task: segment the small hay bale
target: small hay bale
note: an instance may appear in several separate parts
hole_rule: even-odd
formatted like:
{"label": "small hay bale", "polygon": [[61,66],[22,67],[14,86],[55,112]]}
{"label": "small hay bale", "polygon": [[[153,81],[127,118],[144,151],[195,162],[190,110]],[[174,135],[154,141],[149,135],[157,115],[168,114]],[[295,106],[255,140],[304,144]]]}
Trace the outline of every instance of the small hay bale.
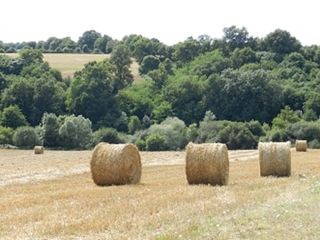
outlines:
{"label": "small hay bale", "polygon": [[229,164],[228,151],[226,144],[216,143],[212,143],[198,144],[188,143],[186,150],[186,172],[187,180],[189,184],[200,184],[223,185],[228,185],[229,168]]}
{"label": "small hay bale", "polygon": [[140,155],[138,150],[136,146],[132,144],[116,144],[100,143],[94,148],[93,152],[90,165],[91,165],[91,170],[92,178],[95,183],[100,186],[120,185],[129,184],[136,184],[140,182],[141,174],[141,164]]}
{"label": "small hay bale", "polygon": [[299,151],[306,152],[307,150],[307,140],[296,140],[295,147],[297,152]]}
{"label": "small hay bale", "polygon": [[34,153],[37,154],[43,154],[44,152],[44,147],[42,146],[35,146],[34,149]]}
{"label": "small hay bale", "polygon": [[271,175],[280,177],[283,176],[291,176],[291,159],[290,142],[274,142],[264,143],[260,142],[258,147],[259,151],[259,155],[260,173],[261,176],[267,176]]}

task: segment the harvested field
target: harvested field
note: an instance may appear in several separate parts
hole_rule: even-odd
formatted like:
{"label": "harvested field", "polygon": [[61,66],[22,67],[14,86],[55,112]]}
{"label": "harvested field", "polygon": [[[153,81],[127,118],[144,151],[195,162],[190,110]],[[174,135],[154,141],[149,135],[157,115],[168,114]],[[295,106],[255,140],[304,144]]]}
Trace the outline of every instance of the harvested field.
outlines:
{"label": "harvested field", "polygon": [[[106,58],[110,58],[110,54],[86,54],[66,53],[43,53],[44,61],[49,63],[50,67],[59,70],[64,78],[69,77],[73,77],[74,73],[82,69],[86,63],[93,61],[101,61]],[[139,64],[133,59],[131,67],[131,71],[134,77],[135,82],[141,81],[142,79],[139,73]],[[6,55],[13,57],[17,57],[19,55],[16,53],[7,53]]]}
{"label": "harvested field", "polygon": [[[35,155],[33,151],[29,150],[14,150],[0,149],[0,186],[16,183],[24,183],[57,178],[64,176],[82,173],[91,171],[89,163],[92,151],[54,151],[46,150],[44,155]],[[185,152],[169,152],[141,152],[142,163],[144,166],[149,165],[169,165],[184,164],[185,160]],[[237,150],[235,151],[229,151],[229,157],[231,161],[258,159],[258,152],[255,150],[247,150],[241,151]]]}
{"label": "harvested field", "polygon": [[[92,180],[89,172],[89,161],[91,152],[84,151],[80,152],[46,151],[44,155],[33,155],[32,151],[0,150],[0,170],[1,182],[6,181],[6,173],[17,174],[21,171],[31,176],[28,181],[21,182],[12,180],[0,186],[0,239],[156,239],[160,240],[177,239],[317,239],[320,234],[320,156],[320,150],[311,150],[305,153],[292,151],[292,176],[288,178],[260,177],[257,151],[247,152],[250,156],[254,153],[257,157],[244,161],[234,161],[239,158],[236,152],[230,152],[231,164],[230,162],[229,186],[215,187],[204,185],[188,185],[185,177],[184,152],[142,153],[143,169],[141,184],[132,186],[97,187]],[[63,174],[55,176],[55,179],[50,179],[52,169],[59,169]],[[35,173],[41,173],[49,178],[31,180]],[[243,151],[238,151],[242,160],[246,160]],[[84,173],[71,173],[75,168]]]}

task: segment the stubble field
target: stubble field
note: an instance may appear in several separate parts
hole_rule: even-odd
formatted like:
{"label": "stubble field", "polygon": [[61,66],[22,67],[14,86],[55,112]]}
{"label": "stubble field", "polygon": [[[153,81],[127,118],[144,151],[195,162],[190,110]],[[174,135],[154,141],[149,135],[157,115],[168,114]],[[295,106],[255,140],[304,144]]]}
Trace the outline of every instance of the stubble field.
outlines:
{"label": "stubble field", "polygon": [[230,165],[229,186],[215,187],[204,185],[191,186],[186,183],[184,160],[184,152],[142,152],[143,172],[140,185],[103,187],[97,187],[92,183],[89,166],[91,151],[45,151],[45,155],[34,155],[32,151],[16,150],[0,150],[0,239],[319,239],[320,232],[320,150],[310,150],[305,153],[292,151],[292,176],[288,178],[259,177],[258,151],[229,151]]}
{"label": "stubble field", "polygon": [[[106,58],[110,58],[110,54],[87,54],[65,53],[44,53],[43,56],[44,61],[48,62],[50,66],[55,69],[59,70],[64,78],[69,77],[73,77],[74,73],[82,69],[86,63],[93,61],[101,61]],[[139,74],[139,64],[132,58],[132,63],[130,68],[132,73],[134,77],[135,82],[138,82],[142,80],[141,76]],[[17,57],[19,55],[16,53],[10,53],[5,55],[13,57]]]}

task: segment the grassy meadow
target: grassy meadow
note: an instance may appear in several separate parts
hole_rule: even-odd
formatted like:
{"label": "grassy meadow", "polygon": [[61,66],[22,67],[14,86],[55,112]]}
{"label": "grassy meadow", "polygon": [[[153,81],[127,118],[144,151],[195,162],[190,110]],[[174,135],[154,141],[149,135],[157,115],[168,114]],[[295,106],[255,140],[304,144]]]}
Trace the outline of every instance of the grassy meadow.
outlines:
{"label": "grassy meadow", "polygon": [[[185,178],[184,152],[150,153],[142,152],[143,170],[142,179],[140,185],[124,186],[98,187],[93,184],[89,170],[90,152],[70,152],[56,151],[47,152],[43,155],[33,155],[31,151],[22,151],[10,162],[9,157],[14,155],[14,150],[5,150],[2,154],[7,157],[0,160],[3,173],[7,168],[11,171],[1,181],[18,174],[25,176],[25,173],[20,173],[22,165],[29,161],[31,167],[38,173],[43,172],[49,179],[31,179],[23,183],[16,182],[0,186],[0,239],[153,239],[160,240],[183,239],[318,239],[320,232],[320,150],[311,150],[305,153],[292,151],[292,176],[288,178],[260,177],[257,153],[246,160],[240,150],[236,155],[231,154],[229,185],[224,187],[201,185],[188,185]],[[80,166],[84,166],[82,173],[71,173],[51,179],[49,178],[57,170],[68,172]],[[169,161],[169,165],[160,165],[164,161]],[[242,156],[241,160],[236,156]],[[51,165],[51,169],[46,168]]]}

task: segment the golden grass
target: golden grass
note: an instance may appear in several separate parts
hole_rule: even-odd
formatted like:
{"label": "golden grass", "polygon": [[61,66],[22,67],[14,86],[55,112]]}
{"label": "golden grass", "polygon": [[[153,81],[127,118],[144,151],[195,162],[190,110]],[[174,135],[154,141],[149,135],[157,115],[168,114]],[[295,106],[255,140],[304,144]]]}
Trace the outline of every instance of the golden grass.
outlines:
{"label": "golden grass", "polygon": [[63,239],[216,239],[317,239],[320,234],[320,167],[319,151],[311,150],[306,153],[292,151],[292,176],[288,178],[260,177],[258,160],[230,162],[230,169],[229,186],[215,187],[204,185],[188,185],[185,176],[184,165],[158,166],[144,166],[141,184],[132,186],[97,187],[92,181],[89,173],[69,176],[58,179],[34,183],[9,185],[0,187],[0,238],[7,239],[46,239],[50,238]]}
{"label": "golden grass", "polygon": [[[82,69],[86,63],[93,61],[101,61],[105,59],[110,57],[110,54],[82,54],[66,53],[68,54],[60,53],[46,53],[42,55],[44,56],[44,61],[47,61],[51,67],[60,71],[61,71],[63,77],[72,77],[75,72]],[[141,81],[142,79],[138,72],[139,66],[137,62],[133,60],[133,62],[131,66],[131,70],[135,81]],[[17,57],[19,55],[16,53],[10,53],[9,56],[13,57]]]}

